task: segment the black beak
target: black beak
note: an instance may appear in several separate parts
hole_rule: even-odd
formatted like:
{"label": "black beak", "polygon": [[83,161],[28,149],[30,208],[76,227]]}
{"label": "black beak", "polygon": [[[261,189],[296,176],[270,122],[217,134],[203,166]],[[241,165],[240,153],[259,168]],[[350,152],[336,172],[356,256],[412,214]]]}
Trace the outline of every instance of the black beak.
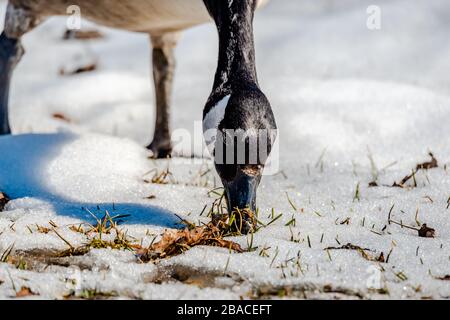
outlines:
{"label": "black beak", "polygon": [[256,201],[257,191],[261,178],[261,173],[253,174],[249,174],[240,169],[239,169],[235,178],[232,182],[223,181],[227,200],[228,210],[231,213],[235,215],[235,221],[236,229],[245,235],[255,229],[256,225],[256,219],[255,215],[256,209]]}

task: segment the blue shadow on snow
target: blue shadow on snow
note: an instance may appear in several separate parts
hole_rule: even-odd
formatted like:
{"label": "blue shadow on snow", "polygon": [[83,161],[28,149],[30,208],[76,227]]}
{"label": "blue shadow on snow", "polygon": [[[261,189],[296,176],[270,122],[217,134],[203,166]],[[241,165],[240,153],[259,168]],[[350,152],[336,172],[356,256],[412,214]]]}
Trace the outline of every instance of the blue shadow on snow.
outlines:
{"label": "blue shadow on snow", "polygon": [[[0,136],[0,189],[13,199],[18,199],[28,197],[39,199],[51,204],[57,214],[82,220],[88,222],[92,222],[93,218],[86,209],[101,217],[107,209],[112,215],[119,214],[126,214],[131,216],[124,219],[126,224],[139,224],[173,228],[179,227],[180,220],[170,211],[155,206],[129,203],[84,203],[71,200],[50,190],[46,185],[45,169],[52,158],[56,157],[64,146],[74,142],[77,138],[76,134],[66,133],[56,133],[54,134],[30,134],[11,136]],[[101,211],[96,210],[99,206]]]}

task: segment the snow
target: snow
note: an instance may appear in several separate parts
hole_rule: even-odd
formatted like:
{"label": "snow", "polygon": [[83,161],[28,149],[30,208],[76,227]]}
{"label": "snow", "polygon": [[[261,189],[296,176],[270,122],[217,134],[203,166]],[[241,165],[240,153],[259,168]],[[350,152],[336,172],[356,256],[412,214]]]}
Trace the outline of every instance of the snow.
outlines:
{"label": "snow", "polygon": [[[232,237],[246,249],[251,242],[256,251],[235,254],[220,248],[196,247],[182,255],[153,264],[140,264],[130,251],[96,250],[68,261],[70,265],[30,266],[26,271],[6,263],[0,263],[0,298],[11,298],[22,285],[46,299],[62,298],[72,292],[81,297],[88,290],[113,294],[120,298],[171,299],[233,299],[253,297],[257,291],[275,299],[283,288],[292,288],[289,298],[450,298],[450,282],[436,279],[450,274],[450,210],[446,207],[450,194],[450,128],[447,123],[450,116],[450,47],[448,40],[450,3],[443,0],[377,0],[382,12],[381,30],[373,31],[366,27],[367,7],[374,3],[365,0],[313,1],[274,0],[258,13],[255,25],[258,69],[261,86],[271,102],[280,128],[280,174],[266,175],[259,192],[260,219],[266,223],[272,220],[271,211],[284,216],[251,237]],[[91,42],[61,41],[65,26],[64,18],[53,18],[23,38],[27,53],[14,75],[11,97],[13,137],[0,137],[0,189],[13,199],[0,215],[0,254],[13,244],[16,251],[67,249],[67,245],[53,232],[39,233],[36,225],[50,227],[50,221],[58,226],[58,232],[75,247],[87,241],[84,236],[69,229],[73,225],[94,221],[88,210],[100,216],[106,211],[130,215],[121,226],[130,235],[148,244],[166,228],[176,227],[179,221],[176,215],[194,222],[207,220],[199,215],[215,198],[207,193],[219,183],[210,160],[175,158],[171,160],[152,161],[143,146],[151,141],[154,112],[147,36],[101,28],[107,38]],[[214,26],[205,25],[186,32],[177,50],[178,66],[174,91],[173,125],[178,135],[196,132],[193,152],[189,141],[177,144],[176,154],[202,154],[202,108],[210,92],[216,64],[217,44]],[[410,173],[417,164],[429,160],[429,150],[438,158],[439,168],[416,173],[417,187],[404,189],[388,187]],[[388,223],[388,212],[394,204],[391,219],[416,227],[416,218],[436,230],[436,238],[419,238],[416,231]],[[323,250],[328,247],[338,247],[348,243],[373,250],[366,253],[374,257],[391,252],[388,263],[369,261],[353,250]],[[84,61],[99,61],[98,71],[74,76],[59,76],[59,68],[77,66]],[[166,185],[144,183],[153,169],[164,170],[169,166],[174,178]],[[208,284],[177,280],[169,275],[184,272],[202,274],[213,278]],[[389,294],[368,290],[372,283],[380,284]],[[53,113],[63,113],[71,122],[52,118]],[[376,175],[380,187],[368,188]],[[296,226],[285,226],[294,217]],[[354,199],[358,188],[360,200]]]}

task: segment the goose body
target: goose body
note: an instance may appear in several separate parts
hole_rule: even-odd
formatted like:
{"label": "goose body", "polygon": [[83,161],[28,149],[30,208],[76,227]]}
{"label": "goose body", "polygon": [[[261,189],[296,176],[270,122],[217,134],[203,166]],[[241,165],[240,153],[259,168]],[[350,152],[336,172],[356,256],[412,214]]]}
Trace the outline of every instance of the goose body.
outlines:
{"label": "goose body", "polygon": [[125,1],[113,0],[98,0],[94,1],[88,0],[10,0],[10,10],[15,10],[25,9],[37,17],[42,19],[48,17],[58,15],[66,15],[69,7],[75,5],[80,8],[82,17],[105,26],[139,32],[156,33],[160,34],[175,31],[179,31],[211,20],[202,0],[129,0]]}
{"label": "goose body", "polygon": [[[267,0],[131,0],[125,1],[111,0],[9,0],[3,32],[0,36],[0,134],[11,134],[8,116],[9,90],[13,70],[24,53],[21,44],[21,37],[51,16],[69,14],[68,7],[79,6],[81,17],[106,26],[149,34],[153,47],[152,59],[156,101],[156,123],[153,141],[148,147],[158,159],[170,155],[172,148],[171,144],[169,111],[175,63],[174,51],[180,31],[190,27],[210,21],[215,21],[219,37],[219,52],[218,65],[212,91],[203,112],[203,123],[205,139],[215,162],[216,169],[224,185],[229,212],[242,209],[256,210],[256,194],[261,178],[265,163],[275,139],[273,132],[277,127],[270,103],[259,86],[256,71],[253,32],[253,19],[256,8]],[[248,221],[243,217],[236,217],[236,221],[240,222],[242,232],[250,232],[253,221]],[[232,143],[228,139],[231,131]]]}

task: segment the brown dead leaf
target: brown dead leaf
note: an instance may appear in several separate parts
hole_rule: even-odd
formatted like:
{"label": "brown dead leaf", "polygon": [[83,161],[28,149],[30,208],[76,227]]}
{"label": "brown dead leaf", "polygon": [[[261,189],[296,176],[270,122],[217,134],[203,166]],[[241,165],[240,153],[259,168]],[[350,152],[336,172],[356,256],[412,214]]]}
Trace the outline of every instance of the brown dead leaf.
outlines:
{"label": "brown dead leaf", "polygon": [[371,181],[373,182],[370,182],[368,186],[371,187],[378,187],[379,186],[377,182],[375,181]]}
{"label": "brown dead leaf", "polygon": [[0,212],[3,211],[6,205],[10,200],[7,195],[1,192],[0,193]]}
{"label": "brown dead leaf", "polygon": [[385,263],[386,261],[385,256],[384,258],[384,254],[382,251],[377,259],[376,257],[376,261],[378,262]]}
{"label": "brown dead leaf", "polygon": [[51,232],[52,230],[49,228],[43,226],[37,225],[36,224],[37,230],[38,232],[43,234],[47,234]]}
{"label": "brown dead leaf", "polygon": [[438,162],[433,153],[430,152],[429,155],[432,159],[430,161],[418,164],[417,164],[415,169],[413,169],[411,174],[406,176],[399,182],[395,182],[392,186],[393,187],[405,188],[406,183],[410,180],[414,178],[414,187],[417,187],[417,183],[415,177],[415,176],[419,170],[427,170],[435,168],[438,168]]}
{"label": "brown dead leaf", "polygon": [[416,170],[428,170],[433,168],[437,168],[438,166],[438,162],[436,158],[435,158],[433,153],[430,152],[429,155],[431,158],[432,159],[428,162],[425,162],[417,165],[416,168]]}
{"label": "brown dead leaf", "polygon": [[65,115],[61,113],[55,113],[51,116],[55,119],[57,119],[65,122],[70,123],[73,121]]}
{"label": "brown dead leaf", "polygon": [[240,253],[244,251],[238,243],[223,239],[225,232],[225,230],[220,223],[216,224],[212,222],[209,223],[201,226],[194,227],[190,226],[182,230],[167,230],[162,236],[160,241],[152,245],[148,249],[142,250],[138,253],[143,261],[148,261],[161,259],[179,255],[193,247],[201,245],[208,246],[215,246],[229,249]]}
{"label": "brown dead leaf", "polygon": [[431,228],[428,227],[427,224],[423,224],[419,230],[418,231],[419,237],[430,238],[434,238],[435,236],[435,229]]}
{"label": "brown dead leaf", "polygon": [[419,237],[430,238],[434,238],[435,236],[435,229],[428,227],[427,224],[422,224],[421,228],[419,228],[403,224],[403,222],[402,221],[398,222],[389,218],[389,224],[393,223],[402,227],[402,228],[406,228],[412,230],[416,230],[414,231],[418,232]]}
{"label": "brown dead leaf", "polygon": [[30,288],[23,286],[20,291],[19,290],[16,294],[16,297],[19,298],[30,296],[32,296],[37,295],[33,292],[32,292]]}

